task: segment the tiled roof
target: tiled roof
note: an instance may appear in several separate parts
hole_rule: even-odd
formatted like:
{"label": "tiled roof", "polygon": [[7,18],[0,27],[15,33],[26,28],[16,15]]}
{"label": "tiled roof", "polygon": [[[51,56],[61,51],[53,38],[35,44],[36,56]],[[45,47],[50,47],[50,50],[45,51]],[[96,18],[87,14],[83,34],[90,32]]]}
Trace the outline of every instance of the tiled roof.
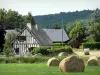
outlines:
{"label": "tiled roof", "polygon": [[[55,42],[61,42],[62,40],[62,29],[43,29],[47,34],[52,41]],[[63,28],[63,42],[70,40],[69,39],[68,35],[67,34]]]}

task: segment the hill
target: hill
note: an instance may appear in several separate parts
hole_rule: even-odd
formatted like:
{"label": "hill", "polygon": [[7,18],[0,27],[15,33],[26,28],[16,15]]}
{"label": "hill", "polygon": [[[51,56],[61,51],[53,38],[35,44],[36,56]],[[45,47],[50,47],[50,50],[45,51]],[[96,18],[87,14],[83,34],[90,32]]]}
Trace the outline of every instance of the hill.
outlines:
{"label": "hill", "polygon": [[63,12],[56,14],[43,15],[35,16],[34,17],[37,23],[43,27],[50,28],[52,27],[50,26],[54,24],[61,25],[62,21],[62,16],[63,18],[63,24],[67,26],[70,24],[68,23],[73,23],[74,21],[79,20],[83,22],[88,22],[90,20],[90,16],[93,12],[93,10],[85,10],[81,11],[69,12]]}

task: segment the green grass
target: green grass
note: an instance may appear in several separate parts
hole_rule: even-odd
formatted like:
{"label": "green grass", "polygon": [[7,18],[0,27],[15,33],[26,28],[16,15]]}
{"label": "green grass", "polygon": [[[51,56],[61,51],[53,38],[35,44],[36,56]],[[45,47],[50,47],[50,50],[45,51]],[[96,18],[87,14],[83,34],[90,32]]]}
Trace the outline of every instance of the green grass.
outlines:
{"label": "green grass", "polygon": [[85,67],[85,71],[84,72],[74,73],[61,72],[59,69],[59,67],[51,67],[45,66],[47,65],[43,63],[35,64],[37,63],[33,64],[0,64],[0,75],[100,75],[100,66],[96,66],[88,67],[90,66]]}

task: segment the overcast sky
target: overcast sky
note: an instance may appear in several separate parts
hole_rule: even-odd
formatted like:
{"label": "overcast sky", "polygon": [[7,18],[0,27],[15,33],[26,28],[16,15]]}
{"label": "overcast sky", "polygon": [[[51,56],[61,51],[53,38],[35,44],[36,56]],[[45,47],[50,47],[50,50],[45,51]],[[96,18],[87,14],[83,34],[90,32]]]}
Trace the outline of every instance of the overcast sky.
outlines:
{"label": "overcast sky", "polygon": [[35,15],[33,16],[38,15],[51,14],[55,13],[64,12],[73,11],[80,10],[89,9],[93,9],[100,8],[100,0],[0,0],[0,8],[5,8],[6,10],[11,9],[17,11],[21,14],[25,15],[29,12],[32,12],[32,15]]}

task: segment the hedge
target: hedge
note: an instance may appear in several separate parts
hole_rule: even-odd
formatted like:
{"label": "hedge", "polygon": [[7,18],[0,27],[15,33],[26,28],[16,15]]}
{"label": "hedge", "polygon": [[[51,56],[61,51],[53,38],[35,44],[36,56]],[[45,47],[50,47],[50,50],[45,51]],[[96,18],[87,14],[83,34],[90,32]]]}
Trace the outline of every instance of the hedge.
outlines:
{"label": "hedge", "polygon": [[25,57],[21,56],[22,57],[0,57],[0,63],[43,63],[48,62],[46,61],[50,58],[49,57],[45,56],[40,57],[42,56],[29,57]]}
{"label": "hedge", "polygon": [[[62,43],[54,43],[53,46],[62,46],[62,44]],[[63,43],[63,45],[65,45],[65,43]]]}
{"label": "hedge", "polygon": [[58,48],[54,48],[53,52],[55,53],[66,52],[69,54],[73,53],[73,51],[71,47],[69,46],[65,46]]}
{"label": "hedge", "polygon": [[41,53],[43,55],[47,55],[51,53],[49,49],[47,48],[49,47],[37,47],[33,49],[32,52],[33,55],[39,53]]}
{"label": "hedge", "polygon": [[86,43],[82,43],[82,47],[85,48],[96,49],[100,49],[100,42],[84,42]]}

